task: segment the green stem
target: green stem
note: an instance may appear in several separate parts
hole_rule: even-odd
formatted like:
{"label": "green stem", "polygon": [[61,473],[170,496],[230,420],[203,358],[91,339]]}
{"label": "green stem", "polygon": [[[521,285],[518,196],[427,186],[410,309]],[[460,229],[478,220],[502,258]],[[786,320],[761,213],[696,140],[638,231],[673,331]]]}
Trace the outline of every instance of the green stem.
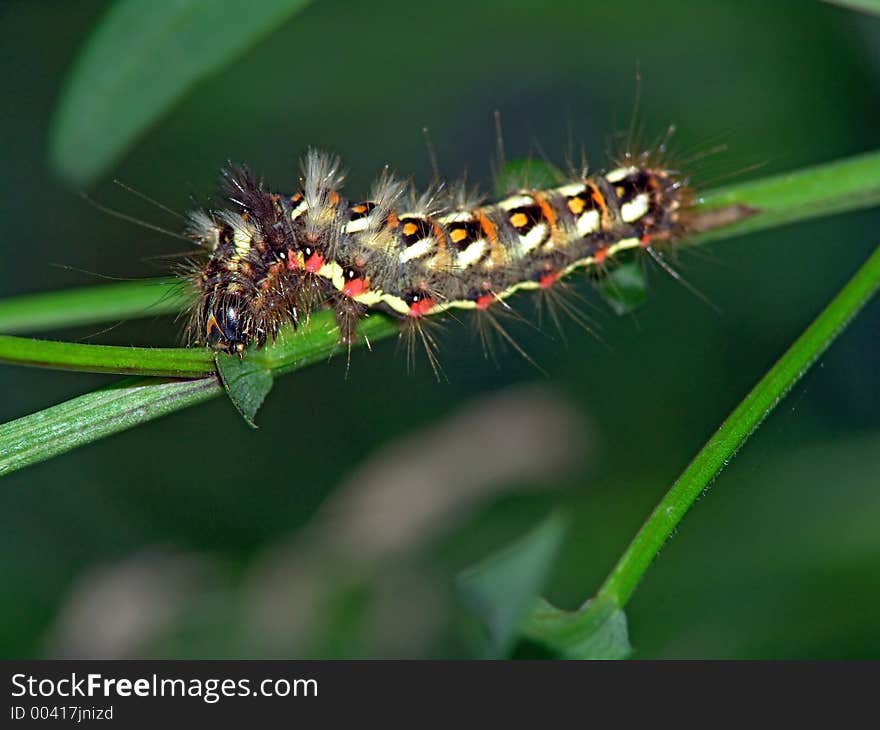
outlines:
{"label": "green stem", "polygon": [[646,571],[666,541],[695,501],[734,457],[747,439],[880,288],[880,248],[879,246],[845,286],[752,390],[723,423],[663,497],[585,609],[572,615],[542,603],[525,621],[523,629],[525,635],[561,648],[573,645],[594,633],[611,614],[625,606]]}
{"label": "green stem", "polygon": [[[734,186],[705,196],[697,208],[701,213],[732,205],[746,205],[759,213],[735,224],[696,237],[695,242],[763,229],[819,215],[846,211],[880,203],[880,153],[874,153],[773,178]],[[145,316],[178,310],[183,300],[178,285],[167,280],[144,281],[24,297],[0,301],[0,329],[7,331],[33,330],[97,322],[108,318]],[[198,378],[214,370],[208,353],[202,349],[159,349],[115,347],[43,341],[6,336],[0,337],[0,361],[69,369]],[[275,345],[247,355],[274,375],[287,372],[327,359],[339,350],[335,328],[327,312],[318,312],[309,325],[296,334],[287,329]],[[167,391],[153,391],[145,386],[137,395],[143,399],[127,418],[119,421],[117,430],[156,416],[144,403],[161,403],[161,412],[168,412],[197,402],[186,398],[167,399]],[[380,314],[373,314],[360,325],[360,332],[372,342],[397,333],[396,323]],[[626,587],[625,576],[633,575],[632,562],[646,554],[641,543],[633,556],[628,557],[622,576],[613,579],[601,597],[622,596],[621,587]],[[84,429],[81,439],[58,442],[69,445],[39,452],[51,455],[113,432],[112,425],[105,428]],[[12,429],[38,428],[45,411],[5,425],[1,433],[10,434]],[[652,528],[641,540],[666,539]],[[214,386],[199,396],[204,399],[222,392]],[[0,454],[5,454],[11,444],[0,435]],[[62,409],[69,404],[61,404],[54,413],[76,414]],[[51,433],[35,431],[34,440],[42,435],[51,440]],[[32,461],[18,460],[19,467]]]}
{"label": "green stem", "polygon": [[787,224],[874,206],[880,203],[880,153],[874,152],[707,192],[700,200],[697,213],[733,205],[743,205],[759,209],[759,213],[728,226],[703,233],[688,239],[688,244],[702,244],[712,240],[765,230]]}
{"label": "green stem", "polygon": [[8,334],[43,331],[64,327],[86,325],[115,320],[123,320],[177,313],[183,309],[191,299],[181,285],[180,280],[159,278],[116,283],[90,287],[27,295],[0,300],[0,332]]}
{"label": "green stem", "polygon": [[[215,376],[204,377],[204,372],[214,372],[214,363],[206,349],[172,350],[182,358],[175,367],[180,375],[199,378],[185,381],[153,380],[126,380],[119,384],[90,393],[0,426],[0,476],[158,417],[220,395],[224,392]],[[326,359],[338,346],[338,334],[329,312],[318,312],[302,333],[285,332],[276,346],[247,355],[274,375],[289,372]],[[105,347],[100,352],[106,351],[105,371],[112,371],[115,363],[119,371],[138,356],[152,357],[151,353],[162,352],[137,348]],[[387,316],[371,316],[362,321],[358,332],[371,340],[396,331],[397,325]],[[46,346],[61,346],[68,343],[36,342],[35,347],[42,357]],[[21,339],[0,336],[0,359],[5,341]],[[92,349],[97,346],[77,346]]]}
{"label": "green stem", "polygon": [[[738,184],[704,194],[696,207],[697,214],[733,205],[743,205],[758,210],[756,214],[736,223],[690,237],[685,245],[695,245],[817,217],[869,207],[880,203],[880,151],[768,178]],[[166,279],[151,279],[0,300],[0,333],[34,332],[119,319],[129,319],[179,312],[189,300],[177,281]]]}
{"label": "green stem", "polygon": [[880,247],[878,247],[847,284],[750,392],[710,439],[668,491],[620,559],[597,594],[621,607],[627,603],[642,576],[664,543],[696,499],[704,491],[731,460],[749,437],[865,305],[880,287]]}
{"label": "green stem", "polygon": [[22,365],[79,371],[147,375],[167,377],[201,377],[214,372],[214,363],[210,353],[205,348],[148,348],[96,345],[31,339],[4,335],[0,335],[0,361]]}

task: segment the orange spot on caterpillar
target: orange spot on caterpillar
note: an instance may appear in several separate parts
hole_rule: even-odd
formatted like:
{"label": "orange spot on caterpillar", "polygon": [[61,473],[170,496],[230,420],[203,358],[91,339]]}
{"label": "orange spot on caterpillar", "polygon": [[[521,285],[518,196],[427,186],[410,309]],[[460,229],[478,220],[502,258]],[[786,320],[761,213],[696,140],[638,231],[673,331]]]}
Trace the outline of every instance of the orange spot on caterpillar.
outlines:
{"label": "orange spot on caterpillar", "polygon": [[455,228],[450,233],[450,237],[453,243],[459,243],[463,240],[467,238],[467,231],[463,228]]}
{"label": "orange spot on caterpillar", "polygon": [[521,212],[517,212],[510,216],[510,222],[514,227],[519,228],[525,227],[528,223],[528,218],[525,214]]}
{"label": "orange spot on caterpillar", "polygon": [[324,261],[322,254],[314,253],[305,261],[304,266],[305,270],[310,273],[316,273],[322,268]]}
{"label": "orange spot on caterpillar", "polygon": [[434,300],[429,297],[424,297],[412,303],[409,309],[408,316],[413,317],[420,317],[429,313],[433,308],[435,304]]}
{"label": "orange spot on caterpillar", "polygon": [[418,226],[414,223],[409,221],[403,225],[402,231],[405,236],[411,236],[418,231]]}
{"label": "orange spot on caterpillar", "polygon": [[485,310],[494,302],[496,298],[493,293],[487,293],[479,296],[476,300],[476,305],[477,309],[481,310]]}
{"label": "orange spot on caterpillar", "polygon": [[547,221],[551,230],[551,236],[555,236],[557,221],[556,213],[552,206],[548,202],[545,196],[534,191],[533,197],[539,206],[543,216]]}
{"label": "orange spot on caterpillar", "polygon": [[592,199],[600,209],[603,219],[606,214],[607,207],[605,199],[601,192],[595,184],[589,182],[588,186],[590,191],[591,200]]}
{"label": "orange spot on caterpillar", "polygon": [[478,219],[483,233],[490,241],[490,243],[495,244],[498,242],[497,229],[493,222],[488,217],[481,213],[478,213]]}
{"label": "orange spot on caterpillar", "polygon": [[346,296],[353,297],[360,295],[367,289],[366,282],[363,278],[358,278],[346,282],[342,291]]}
{"label": "orange spot on caterpillar", "polygon": [[608,247],[598,249],[593,255],[595,263],[600,264],[604,262],[607,257],[608,253]]}
{"label": "orange spot on caterpillar", "polygon": [[433,218],[430,220],[436,241],[438,254],[441,256],[445,254],[447,246],[445,233],[441,225]]}
{"label": "orange spot on caterpillar", "polygon": [[389,230],[392,230],[398,227],[399,223],[399,219],[394,211],[390,211],[386,218],[386,225]]}
{"label": "orange spot on caterpillar", "polygon": [[351,209],[353,213],[358,214],[364,214],[367,210],[367,206],[362,203],[357,205],[356,205]]}
{"label": "orange spot on caterpillar", "polygon": [[544,289],[551,287],[560,277],[560,272],[549,272],[542,275],[539,279],[539,286]]}
{"label": "orange spot on caterpillar", "polygon": [[340,198],[339,194],[335,191],[330,191],[328,196],[328,200],[331,206],[336,206],[340,202]]}

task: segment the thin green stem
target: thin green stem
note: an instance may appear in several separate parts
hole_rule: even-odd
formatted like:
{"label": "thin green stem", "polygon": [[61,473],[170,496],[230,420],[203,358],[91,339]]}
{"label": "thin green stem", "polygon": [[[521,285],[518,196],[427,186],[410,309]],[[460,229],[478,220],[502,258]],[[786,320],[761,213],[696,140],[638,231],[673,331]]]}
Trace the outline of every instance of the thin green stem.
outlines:
{"label": "thin green stem", "polygon": [[880,153],[874,152],[707,192],[701,199],[696,212],[703,212],[733,205],[743,205],[757,209],[758,213],[731,225],[706,232],[688,239],[688,245],[696,245],[733,236],[770,229],[787,224],[875,206],[880,202]]}
{"label": "thin green stem", "polygon": [[646,571],[666,541],[695,501],[734,457],[749,437],[880,288],[880,248],[879,246],[839,293],[757,384],[724,422],[666,493],[616,564],[594,597],[581,612],[565,613],[542,602],[524,622],[523,631],[526,636],[549,644],[563,651],[593,635],[612,614],[625,606]]}
{"label": "thin green stem", "polygon": [[[183,358],[176,365],[179,375],[196,378],[192,380],[131,379],[0,425],[0,472],[1,476],[158,417],[221,395],[223,390],[216,376],[203,377],[205,372],[213,372],[214,364],[209,353],[203,348],[173,350]],[[285,330],[276,346],[252,353],[248,355],[274,375],[289,372],[323,360],[339,348],[337,331],[329,313],[320,311],[300,334]],[[362,338],[374,339],[396,331],[396,324],[387,316],[370,316],[358,326]],[[106,371],[123,371],[130,358],[162,351],[107,347]],[[61,343],[34,342],[40,357],[45,355],[44,346],[65,345]],[[0,336],[0,358],[4,341],[21,339]]]}
{"label": "thin green stem", "polygon": [[157,278],[108,284],[83,288],[27,295],[0,300],[0,332],[8,334],[29,333],[65,327],[87,325],[115,320],[122,320],[179,313],[191,299],[178,279]]}
{"label": "thin green stem", "polygon": [[757,384],[724,422],[667,492],[599,589],[598,595],[622,607],[627,603],[642,576],[669,536],[694,502],[733,458],[748,438],[825,351],[880,287],[880,248],[879,246],[839,293]]}
{"label": "thin green stem", "polygon": [[198,378],[214,372],[214,363],[210,353],[205,348],[146,348],[99,345],[38,340],[4,335],[0,335],[0,361],[22,365],[79,371],[147,375],[167,377],[185,377]]}

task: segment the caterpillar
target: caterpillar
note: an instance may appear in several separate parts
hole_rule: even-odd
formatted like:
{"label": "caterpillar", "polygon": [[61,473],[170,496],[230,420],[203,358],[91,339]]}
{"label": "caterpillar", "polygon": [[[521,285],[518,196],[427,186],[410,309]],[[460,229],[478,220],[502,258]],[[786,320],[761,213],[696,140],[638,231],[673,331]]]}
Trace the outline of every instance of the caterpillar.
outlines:
{"label": "caterpillar", "polygon": [[385,311],[418,330],[430,354],[432,340],[421,332],[423,318],[453,310],[488,310],[521,290],[549,289],[579,269],[598,276],[621,254],[673,243],[698,226],[690,213],[695,197],[686,177],[660,164],[653,153],[638,156],[627,154],[608,173],[592,175],[583,173],[543,189],[523,187],[498,200],[484,203],[462,185],[436,185],[421,193],[386,170],[379,176],[366,199],[351,202],[341,192],[345,176],[338,157],[310,149],[303,159],[299,189],[292,194],[272,193],[246,167],[230,165],[222,172],[224,195],[232,206],[221,210],[199,210],[190,214],[187,233],[208,255],[191,263],[188,275],[198,293],[188,326],[189,342],[241,357],[252,342],[258,348],[276,338],[283,324],[299,325],[319,306],[333,309],[342,344],[355,342],[357,322],[371,310]]}

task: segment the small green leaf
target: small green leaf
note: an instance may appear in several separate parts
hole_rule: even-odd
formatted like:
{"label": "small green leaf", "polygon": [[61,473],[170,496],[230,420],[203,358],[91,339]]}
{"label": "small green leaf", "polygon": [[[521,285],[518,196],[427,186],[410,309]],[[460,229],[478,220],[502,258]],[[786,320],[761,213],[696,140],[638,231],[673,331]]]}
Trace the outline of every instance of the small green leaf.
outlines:
{"label": "small green leaf", "polygon": [[[561,656],[568,659],[625,659],[633,652],[629,642],[626,616],[623,610],[608,603],[589,602],[575,613],[564,612],[541,598],[522,625],[523,635],[554,650]],[[581,617],[589,617],[584,622]]]}
{"label": "small green leaf", "polygon": [[551,188],[567,178],[562,172],[552,165],[544,161],[531,158],[521,158],[506,163],[497,174],[494,183],[494,190],[497,196],[505,196],[518,190]]}
{"label": "small green leaf", "polygon": [[119,0],[112,4],[81,50],[63,92],[53,122],[50,140],[50,160],[58,173],[77,184],[91,183],[113,165],[141,133],[167,111],[194,83],[219,70],[307,4],[307,0],[263,0],[253,3],[230,3],[225,0]]}
{"label": "small green leaf", "polygon": [[491,646],[498,655],[506,653],[515,639],[515,631],[522,616],[533,603],[543,585],[560,547],[569,521],[554,513],[530,532],[505,549],[460,574],[457,581],[457,588],[464,604],[478,616],[488,629]]}
{"label": "small green leaf", "polygon": [[235,355],[218,354],[215,359],[216,365],[226,392],[235,407],[250,426],[256,428],[254,420],[256,414],[273,385],[273,377],[270,371],[249,357],[241,358]]}
{"label": "small green leaf", "polygon": [[647,289],[643,270],[637,261],[629,261],[615,266],[604,276],[599,281],[597,287],[603,298],[617,315],[628,314],[643,305],[647,297]]}

